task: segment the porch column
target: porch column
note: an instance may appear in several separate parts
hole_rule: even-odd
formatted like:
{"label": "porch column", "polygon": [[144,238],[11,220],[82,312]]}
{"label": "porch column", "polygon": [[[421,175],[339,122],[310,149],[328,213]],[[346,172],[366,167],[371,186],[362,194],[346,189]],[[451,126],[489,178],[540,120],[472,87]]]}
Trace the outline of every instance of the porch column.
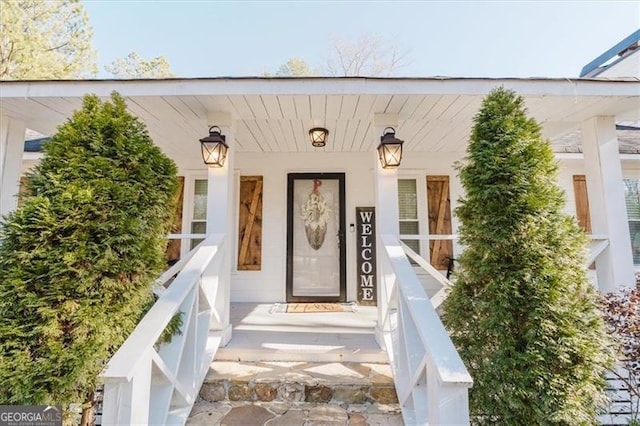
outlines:
{"label": "porch column", "polygon": [[[377,150],[374,150],[373,160],[376,222],[378,251],[385,250],[380,236],[388,234],[399,237],[398,174],[397,169],[384,169],[380,162]],[[385,349],[384,335],[391,330],[385,329],[385,316],[389,309],[395,309],[395,301],[388,300],[388,295],[395,283],[386,281],[388,280],[383,271],[387,270],[380,261],[383,256],[378,256],[377,264],[378,278],[377,304],[378,308],[378,319],[376,327],[376,340],[381,347]],[[398,121],[398,114],[375,114],[373,119],[374,147],[378,146],[385,127],[397,127]]]}
{"label": "porch column", "polygon": [[226,142],[229,148],[224,166],[218,168],[208,167],[207,217],[206,230],[208,236],[215,233],[225,234],[222,263],[218,271],[217,290],[217,295],[215,299],[215,310],[217,314],[212,317],[211,330],[222,330],[222,346],[226,345],[231,338],[230,311],[230,289],[232,249],[231,239],[233,234],[231,230],[233,229],[232,220],[233,178],[235,147],[233,135],[232,116],[227,113],[216,112],[208,114],[209,126],[218,126],[226,137]]}
{"label": "porch column", "polygon": [[[377,150],[374,150],[374,158],[376,221],[377,230],[379,235],[387,234],[391,234],[399,237],[399,218],[398,195],[398,172],[396,168],[384,169],[380,162]],[[373,126],[375,146],[377,148],[384,130],[387,127],[397,127],[398,123],[398,114],[375,114],[373,118],[374,126]]]}
{"label": "porch column", "polygon": [[24,121],[19,120],[5,116],[0,116],[0,216],[5,215],[17,207],[17,197],[19,190],[19,185],[22,168],[22,156],[24,148],[25,125]]}
{"label": "porch column", "polygon": [[610,292],[620,287],[635,287],[635,275],[624,192],[622,172],[614,116],[596,116],[583,122],[581,128],[585,170],[593,234],[606,235],[610,244],[596,260],[598,284],[601,291]]}

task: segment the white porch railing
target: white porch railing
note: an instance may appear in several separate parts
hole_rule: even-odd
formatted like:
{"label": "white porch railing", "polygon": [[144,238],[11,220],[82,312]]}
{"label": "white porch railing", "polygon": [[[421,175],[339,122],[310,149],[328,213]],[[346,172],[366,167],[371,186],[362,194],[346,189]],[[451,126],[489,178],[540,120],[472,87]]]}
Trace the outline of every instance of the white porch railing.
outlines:
{"label": "white porch railing", "polygon": [[[445,277],[426,260],[412,249],[401,241],[401,244],[406,254],[432,278],[442,286],[431,298],[431,302],[436,309],[440,306],[446,297],[448,289],[453,283]],[[584,264],[588,267],[593,264],[609,245],[608,235],[590,234],[586,236],[589,240],[588,251]],[[448,235],[437,235],[400,235],[401,240],[423,240],[427,241],[436,240],[457,240],[458,236],[454,234]]]}
{"label": "white porch railing", "polygon": [[587,257],[585,261],[585,266],[589,267],[597,258],[609,245],[609,241],[608,236],[604,235],[598,235],[592,234],[587,236],[590,241],[588,249],[589,251]]}
{"label": "white porch railing", "polygon": [[452,282],[448,279],[421,256],[400,240],[401,246],[406,255],[414,261],[420,267],[427,272],[428,275],[435,281],[440,284],[440,288],[430,299],[434,309],[437,309],[447,297],[447,293],[452,285]]}
{"label": "white porch railing", "polygon": [[[230,328],[219,319],[225,318],[225,280],[223,270],[225,254],[225,235],[215,234],[209,236],[192,251],[188,257],[163,274],[156,284],[162,284],[180,271],[168,288],[162,292],[159,298],[118,351],[112,357],[102,374],[104,385],[104,395],[102,425],[147,424],[184,424],[191,410],[216,350],[228,336],[223,336]],[[157,350],[155,344],[171,319],[177,313],[182,313],[181,335],[174,335],[170,343],[160,344]]]}
{"label": "white porch railing", "polygon": [[384,249],[380,254],[381,279],[377,336],[381,345],[385,347],[390,360],[395,384],[405,423],[419,425],[469,425],[468,390],[472,385],[472,379],[458,354],[406,256],[399,240],[393,235],[382,235],[381,239]]}

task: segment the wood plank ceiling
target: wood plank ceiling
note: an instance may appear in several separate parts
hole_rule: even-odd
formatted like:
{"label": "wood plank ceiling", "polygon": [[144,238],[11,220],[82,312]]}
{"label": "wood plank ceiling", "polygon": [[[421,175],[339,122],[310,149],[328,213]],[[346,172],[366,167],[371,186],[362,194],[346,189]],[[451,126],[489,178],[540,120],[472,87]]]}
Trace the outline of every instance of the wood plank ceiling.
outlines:
{"label": "wood plank ceiling", "polygon": [[[197,140],[207,134],[208,126],[206,114],[210,111],[229,112],[235,120],[234,143],[237,152],[295,152],[318,151],[338,152],[349,151],[361,152],[375,149],[380,135],[373,134],[372,118],[375,113],[398,114],[397,136],[406,141],[406,151],[464,151],[473,119],[483,99],[483,95],[467,94],[321,94],[301,95],[291,94],[233,95],[177,95],[126,96],[129,110],[146,123],[154,141],[170,155],[178,155],[186,149],[197,149]],[[542,123],[549,138],[576,128],[580,121],[602,111],[633,109],[633,104],[638,102],[637,97],[589,96],[557,96],[531,95],[525,98],[530,114]],[[26,118],[28,127],[45,134],[51,134],[55,128],[81,106],[81,97],[2,98],[2,114]],[[326,147],[318,149],[311,146],[307,134],[309,129],[317,126],[326,127],[330,132]]]}

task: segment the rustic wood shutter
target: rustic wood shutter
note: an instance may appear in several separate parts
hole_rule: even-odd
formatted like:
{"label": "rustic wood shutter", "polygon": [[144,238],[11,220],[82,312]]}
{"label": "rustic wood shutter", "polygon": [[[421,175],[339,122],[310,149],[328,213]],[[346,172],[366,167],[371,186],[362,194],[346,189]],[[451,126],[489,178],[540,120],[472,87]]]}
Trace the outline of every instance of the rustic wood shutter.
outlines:
{"label": "rustic wood shutter", "polygon": [[589,205],[586,179],[585,175],[573,175],[573,181],[574,193],[576,208],[576,216],[579,226],[583,229],[586,234],[592,234]]}
{"label": "rustic wood shutter", "polygon": [[[183,211],[184,183],[185,179],[182,175],[178,177],[179,183],[179,188],[174,199],[174,210],[172,222],[170,229],[170,233],[181,233],[182,225]],[[166,257],[168,265],[171,265],[175,263],[180,259],[181,245],[181,239],[170,240],[167,246],[166,253]]]}
{"label": "rustic wood shutter", "polygon": [[[433,236],[438,234],[449,235],[452,233],[449,183],[449,176],[427,176],[427,195],[429,226],[429,234]],[[430,262],[437,270],[447,270],[449,263],[449,258],[453,256],[453,247],[452,240],[430,240]]]}
{"label": "rustic wood shutter", "polygon": [[237,270],[250,270],[255,271],[261,269],[262,211],[262,200],[263,176],[241,176],[240,181],[239,211],[238,262]]}
{"label": "rustic wood shutter", "polygon": [[[590,213],[586,179],[585,175],[573,175],[573,181],[574,193],[576,208],[576,216],[578,224],[586,234],[591,234],[592,232],[590,217]],[[589,269],[596,269],[595,262],[589,266]]]}

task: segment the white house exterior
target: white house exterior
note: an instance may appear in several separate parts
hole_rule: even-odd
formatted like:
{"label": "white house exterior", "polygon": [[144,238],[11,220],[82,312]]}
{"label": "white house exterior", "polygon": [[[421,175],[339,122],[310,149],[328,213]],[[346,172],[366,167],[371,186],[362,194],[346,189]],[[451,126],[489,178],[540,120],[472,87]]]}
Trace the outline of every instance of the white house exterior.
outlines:
{"label": "white house exterior", "polygon": [[[472,383],[427,298],[438,294],[421,271],[423,290],[397,241],[399,237],[442,271],[446,256],[455,257],[461,248],[455,243],[456,217],[452,214],[462,190],[454,164],[463,160],[473,117],[490,90],[501,85],[523,96],[529,112],[542,126],[544,135],[555,143],[560,165],[560,182],[567,192],[567,212],[584,211],[584,195],[575,195],[586,188],[598,287],[605,291],[635,284],[634,250],[640,243],[632,240],[629,223],[640,217],[628,217],[624,179],[640,181],[640,151],[620,153],[619,135],[632,146],[640,131],[628,130],[640,123],[640,78],[519,79],[426,78],[422,79],[330,78],[219,78],[119,81],[0,82],[0,190],[0,212],[7,213],[16,207],[20,176],[33,162],[23,154],[25,128],[49,135],[80,106],[83,95],[93,93],[105,98],[115,89],[125,98],[130,111],[144,121],[154,142],[175,161],[184,180],[182,225],[171,238],[181,239],[181,256],[186,259],[193,240],[209,236],[198,276],[203,279],[186,283],[183,295],[173,294],[177,308],[183,309],[190,288],[201,285],[205,296],[193,296],[197,317],[197,297],[209,297],[206,311],[211,330],[217,331],[215,347],[231,339],[228,321],[228,302],[351,301],[379,306],[378,342],[392,346],[390,335],[399,332],[407,342],[416,334],[425,357],[415,368],[439,373],[437,383],[425,386],[441,398],[417,392],[421,374],[409,374],[408,384],[395,384],[409,398],[402,401],[417,418],[425,415],[418,400],[429,397],[429,416],[443,424],[455,424],[458,418],[447,421],[447,415],[466,405],[466,388]],[[203,164],[198,140],[214,125],[222,129],[230,153],[223,168],[208,168]],[[376,149],[386,127],[394,127],[396,137],[405,141],[401,166],[396,169],[382,169]],[[320,231],[310,234],[303,213],[313,194],[321,194],[325,213]],[[130,395],[132,391],[123,384],[138,377],[132,372],[123,372],[106,393]],[[315,126],[329,130],[326,147],[312,147],[308,133]],[[413,325],[398,330],[390,318],[404,309]],[[173,312],[166,312],[154,320],[161,331]],[[116,419],[137,419],[129,407]],[[367,208],[375,208],[375,223],[367,222]],[[149,351],[148,365],[164,365]],[[216,351],[208,346],[202,364]],[[616,130],[616,122],[629,126]],[[124,371],[129,367],[112,362]]]}
{"label": "white house exterior", "polygon": [[[344,175],[345,217],[341,230],[345,245],[345,287],[339,300],[357,300],[356,245],[355,232],[356,207],[377,207],[378,220],[384,219],[384,208],[399,201],[382,193],[383,204],[376,204],[376,182],[391,172],[379,170],[376,149],[385,126],[395,127],[397,137],[405,141],[402,165],[393,173],[410,185],[411,196],[417,197],[417,217],[402,217],[403,234],[429,235],[426,176],[449,176],[451,210],[462,192],[453,165],[463,158],[472,118],[489,89],[502,85],[524,96],[530,113],[542,124],[545,137],[559,141],[570,132],[581,141],[576,152],[557,154],[561,164],[561,182],[568,195],[567,211],[575,212],[573,175],[586,175],[593,235],[609,238],[609,246],[598,259],[598,277],[602,289],[633,285],[633,268],[622,178],[638,178],[638,154],[619,154],[615,122],[638,122],[640,85],[636,79],[606,80],[527,79],[523,80],[459,79],[421,79],[312,78],[306,79],[234,79],[135,81],[35,82],[2,82],[2,126],[3,150],[2,213],[15,207],[18,179],[30,162],[22,160],[24,127],[48,135],[80,105],[83,94],[92,93],[104,96],[117,89],[127,100],[130,110],[146,123],[153,139],[176,162],[185,183],[181,234],[203,233],[205,216],[193,217],[195,204],[202,202],[205,180],[215,187],[217,178],[209,176],[200,154],[198,140],[206,135],[210,125],[220,125],[231,150],[225,170],[212,170],[211,175],[227,173],[229,189],[218,188],[221,194],[212,198],[209,221],[219,223],[222,217],[217,210],[226,203],[228,223],[216,225],[232,237],[233,251],[231,301],[286,302],[288,216],[295,214],[287,211],[287,175],[294,173],[339,173]],[[262,176],[262,200],[261,259],[256,267],[248,271],[237,268],[239,191],[242,176]],[[330,130],[325,148],[313,148],[308,137],[308,130],[319,125]],[[388,226],[397,233],[398,219],[392,224],[379,221],[378,228]],[[420,252],[428,258],[428,241],[421,239]],[[182,255],[188,251],[189,243],[182,244]],[[452,217],[454,231],[457,218]]]}

